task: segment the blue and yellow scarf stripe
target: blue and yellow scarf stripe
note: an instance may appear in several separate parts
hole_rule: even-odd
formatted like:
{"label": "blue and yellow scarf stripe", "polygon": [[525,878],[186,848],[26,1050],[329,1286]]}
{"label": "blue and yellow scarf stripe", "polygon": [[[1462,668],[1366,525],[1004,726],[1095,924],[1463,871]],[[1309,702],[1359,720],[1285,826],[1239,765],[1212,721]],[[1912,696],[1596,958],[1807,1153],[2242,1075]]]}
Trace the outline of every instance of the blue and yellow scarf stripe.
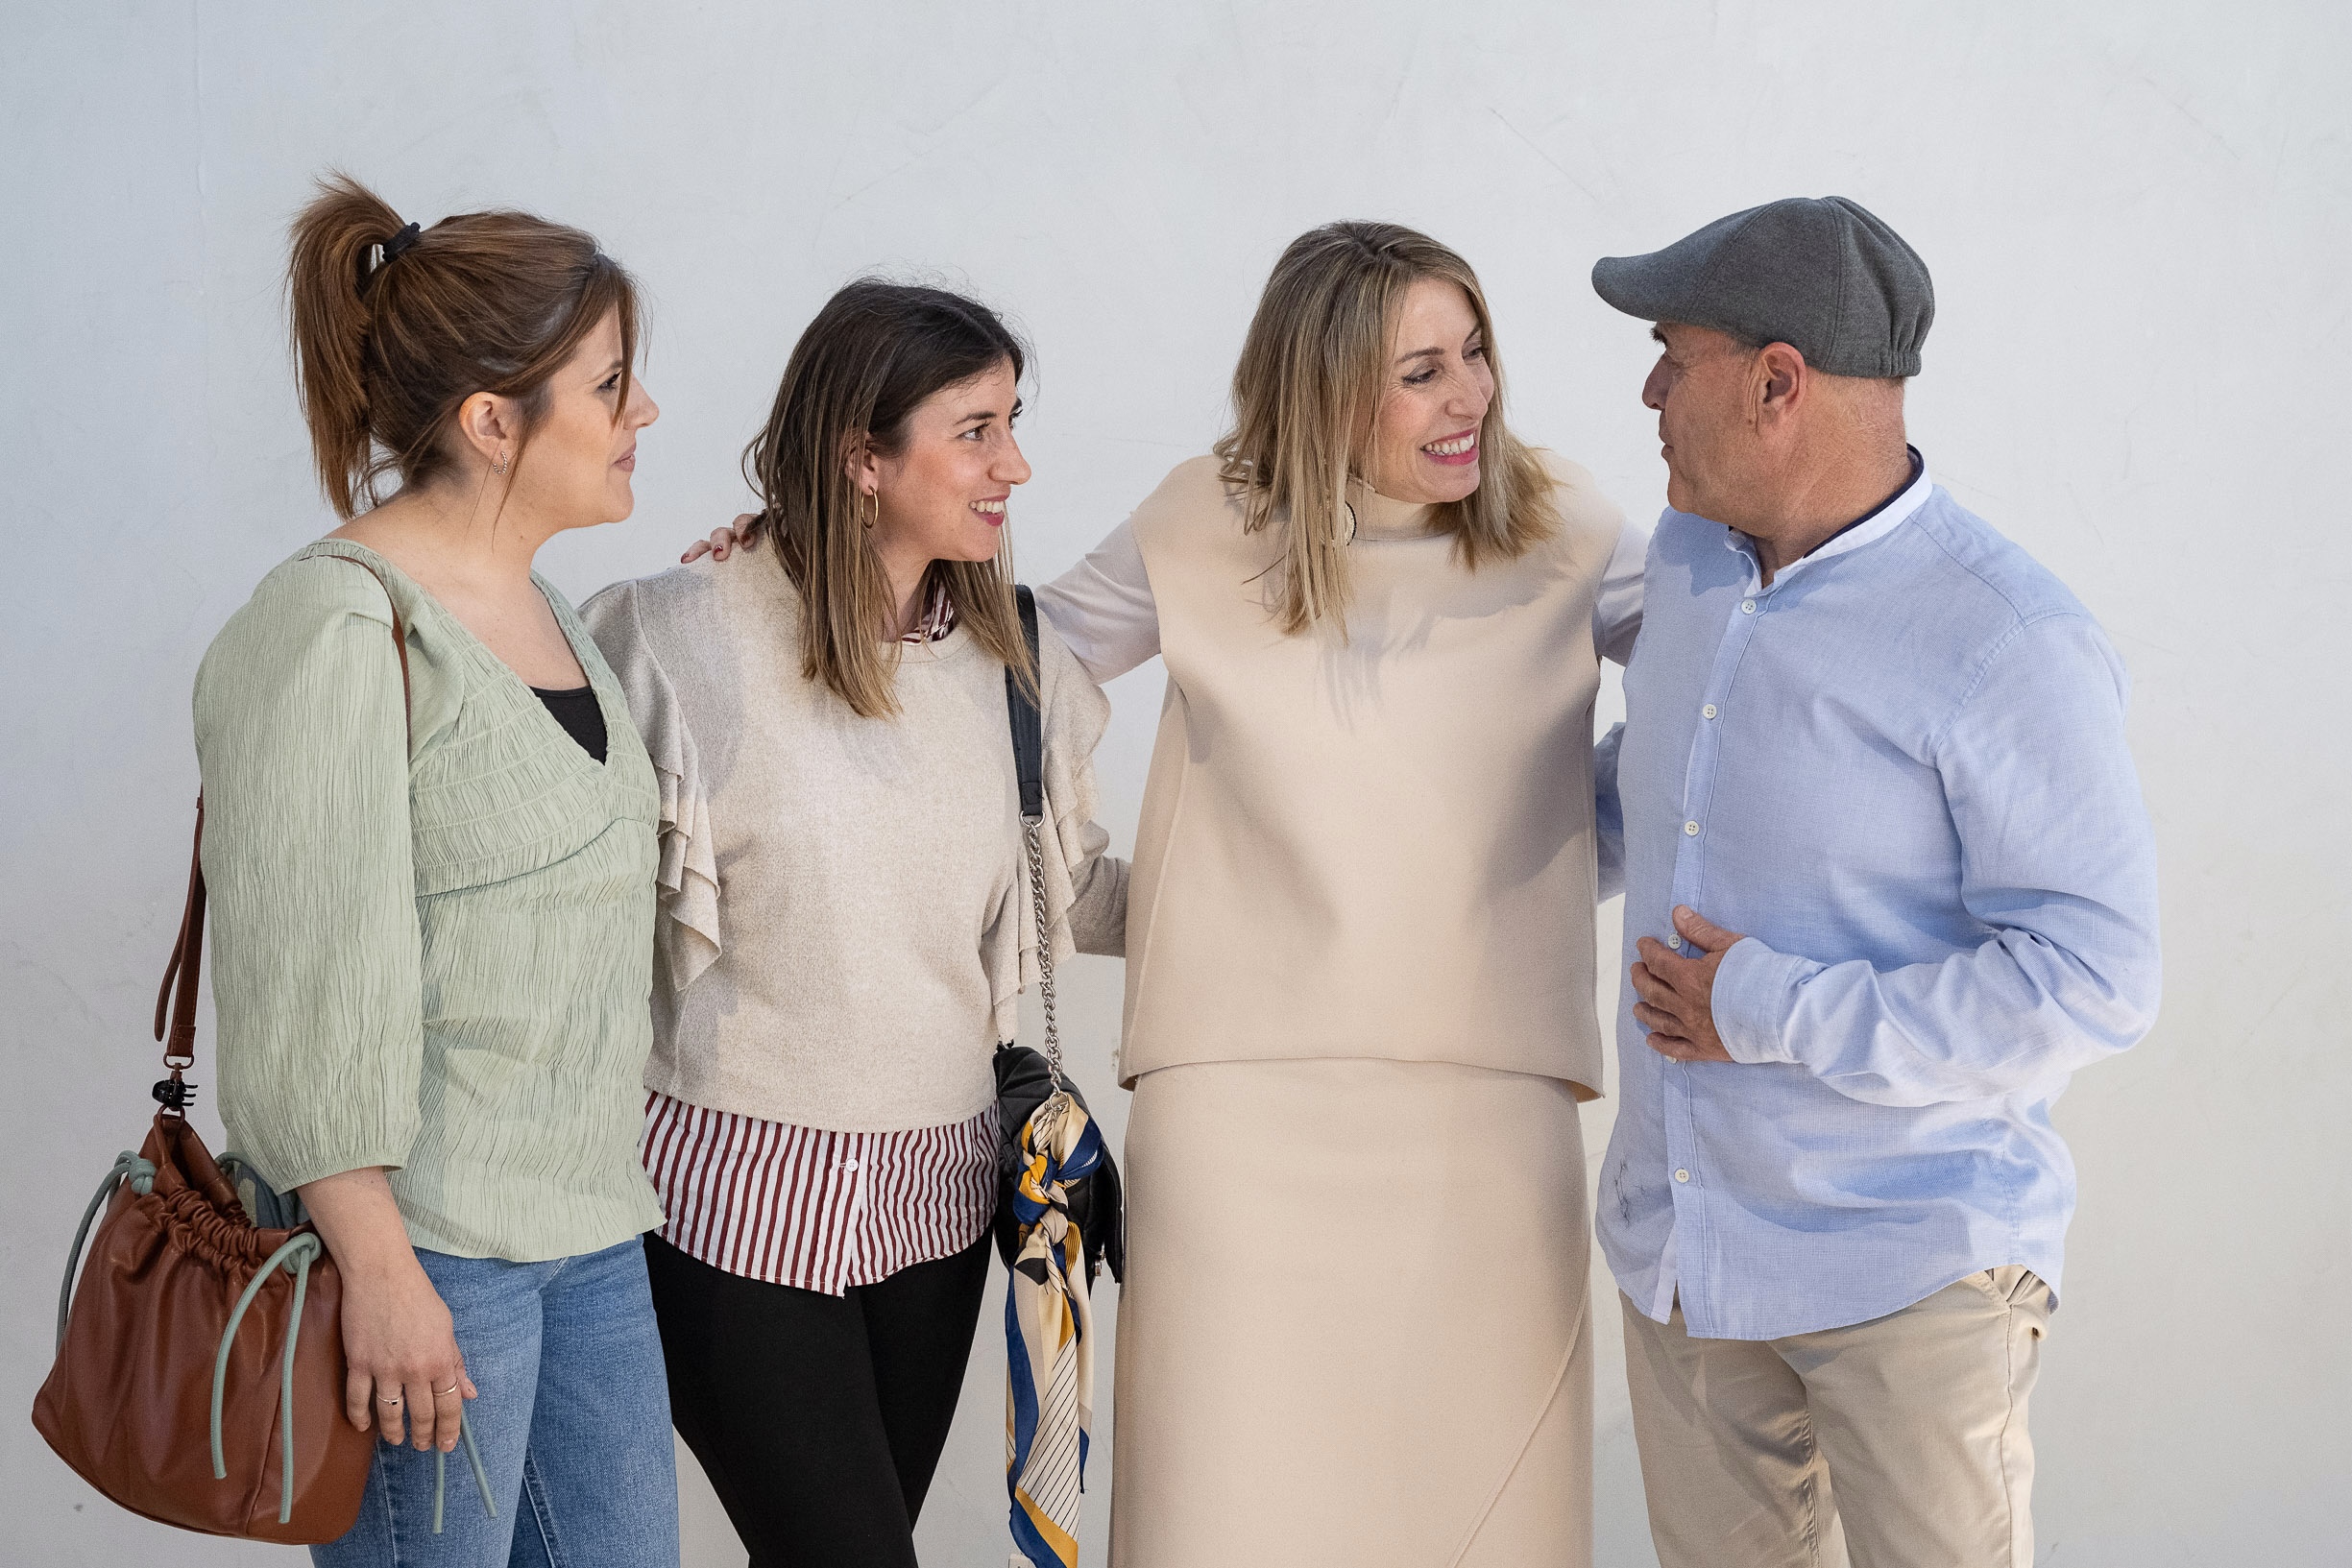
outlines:
{"label": "blue and yellow scarf stripe", "polygon": [[1012,1201],[1021,1235],[1005,1303],[1008,1363],[1006,1459],[1011,1531],[1016,1547],[1034,1568],[1076,1568],[1078,1521],[1091,1425],[1093,1340],[1081,1233],[1068,1217],[1067,1187],[1094,1171],[1103,1157],[1100,1132],[1073,1097],[1058,1090],[1042,1103],[1022,1129],[1019,1147],[1024,1163]]}

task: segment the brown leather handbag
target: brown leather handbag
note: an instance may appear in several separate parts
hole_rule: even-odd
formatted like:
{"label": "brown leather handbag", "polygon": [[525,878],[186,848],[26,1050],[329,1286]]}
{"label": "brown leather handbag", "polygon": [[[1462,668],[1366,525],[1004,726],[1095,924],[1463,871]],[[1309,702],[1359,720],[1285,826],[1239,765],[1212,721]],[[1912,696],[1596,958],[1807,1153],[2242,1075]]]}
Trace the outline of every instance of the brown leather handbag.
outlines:
{"label": "brown leather handbag", "polygon": [[[202,868],[203,801],[198,801],[196,844],[182,929],[157,1001],[156,1032],[169,1074],[152,1090],[160,1106],[139,1152],[120,1155],[81,1220],[60,1294],[57,1359],[32,1411],[35,1427],[74,1470],[113,1502],[153,1520],[207,1533],[291,1544],[327,1543],[345,1534],[358,1518],[376,1438],[344,1418],[346,1363],[339,1324],[340,1276],[311,1225],[261,1225],[186,1120],[206,900]],[[281,1202],[248,1177],[260,1218],[282,1219]],[[405,632],[394,608],[404,691],[408,679]],[[88,1261],[75,1289],[75,1266],[88,1242]]]}
{"label": "brown leather handbag", "polygon": [[[354,1430],[343,1415],[346,1366],[339,1325],[340,1277],[312,1227],[259,1228],[186,1118],[205,898],[200,864],[192,870],[182,927],[158,1002],[157,1027],[169,1075],[154,1088],[161,1106],[138,1153],[120,1155],[81,1221],[60,1296],[57,1362],[34,1403],[33,1423],[66,1463],[113,1502],[158,1522],[210,1533],[301,1545],[335,1540],[358,1518],[375,1435]],[[89,1256],[77,1291],[73,1270],[87,1240]]]}

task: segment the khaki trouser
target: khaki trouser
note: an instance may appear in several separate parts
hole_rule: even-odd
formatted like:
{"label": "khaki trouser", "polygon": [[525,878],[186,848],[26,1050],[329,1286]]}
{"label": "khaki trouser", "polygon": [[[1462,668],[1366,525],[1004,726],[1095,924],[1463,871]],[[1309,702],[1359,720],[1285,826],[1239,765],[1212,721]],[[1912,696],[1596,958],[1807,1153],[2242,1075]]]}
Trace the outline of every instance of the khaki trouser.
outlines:
{"label": "khaki trouser", "polygon": [[2033,1461],[2025,1413],[2050,1313],[2049,1290],[2028,1269],[2011,1265],[1972,1275],[1895,1314],[1855,1325],[1765,1341],[1692,1339],[1678,1305],[1662,1326],[1623,1301],[1629,1388],[1653,1534],[1661,1568],[2030,1568],[2033,1558],[2030,1496]]}

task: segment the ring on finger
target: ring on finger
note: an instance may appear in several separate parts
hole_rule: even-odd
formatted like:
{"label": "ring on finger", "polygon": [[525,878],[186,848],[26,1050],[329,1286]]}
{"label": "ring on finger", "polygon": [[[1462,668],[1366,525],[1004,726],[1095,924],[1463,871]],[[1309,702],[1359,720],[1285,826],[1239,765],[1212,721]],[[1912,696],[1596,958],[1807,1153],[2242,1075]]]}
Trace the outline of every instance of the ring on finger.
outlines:
{"label": "ring on finger", "polygon": [[378,1402],[395,1406],[401,1405],[402,1399],[399,1396],[379,1396]]}
{"label": "ring on finger", "polygon": [[448,1389],[439,1391],[443,1397],[455,1394],[459,1391],[459,1385],[453,1385]]}

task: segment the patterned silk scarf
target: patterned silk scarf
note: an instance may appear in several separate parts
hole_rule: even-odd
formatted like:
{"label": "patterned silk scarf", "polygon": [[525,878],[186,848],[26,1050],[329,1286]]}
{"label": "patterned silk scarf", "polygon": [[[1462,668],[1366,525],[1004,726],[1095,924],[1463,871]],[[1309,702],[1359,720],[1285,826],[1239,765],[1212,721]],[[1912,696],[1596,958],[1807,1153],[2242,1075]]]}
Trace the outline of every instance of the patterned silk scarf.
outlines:
{"label": "patterned silk scarf", "polygon": [[1069,1217],[1066,1186],[1093,1172],[1103,1158],[1102,1135],[1070,1095],[1058,1091],[1049,1097],[1023,1126],[1019,1145],[1024,1163],[1012,1203],[1021,1232],[1005,1303],[1008,1362],[1006,1454],[1011,1532],[1018,1551],[1009,1568],[1075,1568],[1083,1469],[1091,1426],[1093,1338],[1081,1232]]}

